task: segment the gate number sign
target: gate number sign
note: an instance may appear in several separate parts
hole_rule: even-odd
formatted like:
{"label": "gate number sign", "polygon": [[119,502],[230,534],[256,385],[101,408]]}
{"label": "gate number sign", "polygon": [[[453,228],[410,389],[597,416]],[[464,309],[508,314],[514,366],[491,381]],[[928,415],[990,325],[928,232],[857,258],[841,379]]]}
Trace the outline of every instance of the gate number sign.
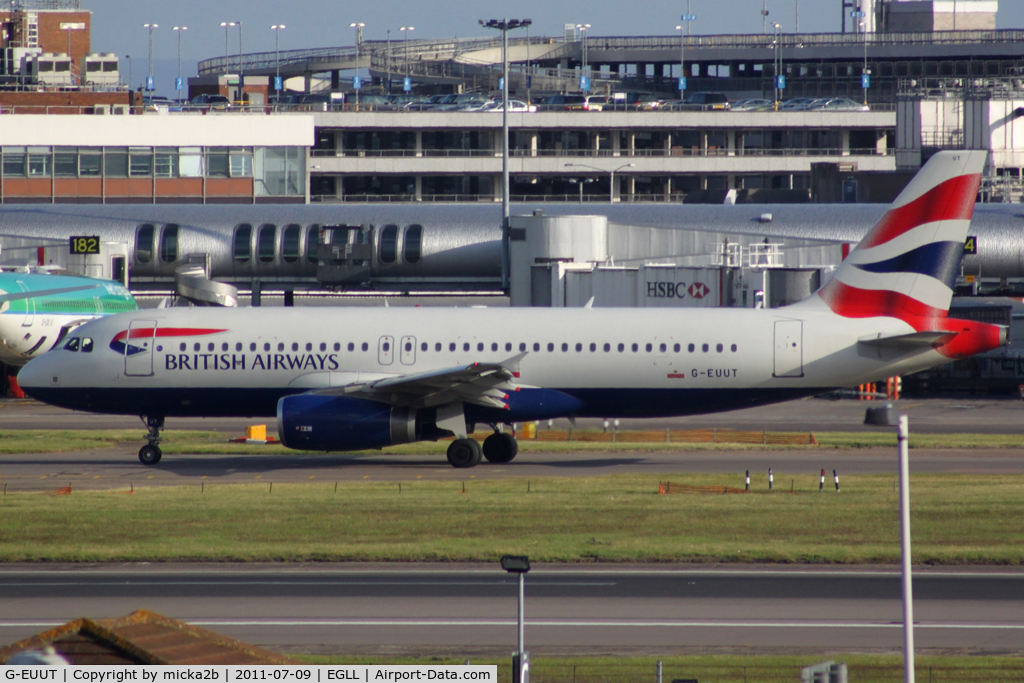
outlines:
{"label": "gate number sign", "polygon": [[70,239],[70,254],[100,254],[100,240],[99,236],[72,236]]}

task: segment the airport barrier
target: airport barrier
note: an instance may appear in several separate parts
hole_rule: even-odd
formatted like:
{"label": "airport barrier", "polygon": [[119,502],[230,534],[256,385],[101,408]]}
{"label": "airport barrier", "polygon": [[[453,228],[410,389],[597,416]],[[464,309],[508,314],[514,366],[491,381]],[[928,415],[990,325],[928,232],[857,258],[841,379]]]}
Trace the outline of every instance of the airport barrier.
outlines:
{"label": "airport barrier", "polygon": [[560,441],[629,443],[702,443],[782,445],[818,445],[813,433],[788,433],[761,431],[744,431],[729,429],[671,430],[577,430],[571,428],[567,430],[544,430],[536,429],[532,436],[521,435],[520,438],[545,442]]}

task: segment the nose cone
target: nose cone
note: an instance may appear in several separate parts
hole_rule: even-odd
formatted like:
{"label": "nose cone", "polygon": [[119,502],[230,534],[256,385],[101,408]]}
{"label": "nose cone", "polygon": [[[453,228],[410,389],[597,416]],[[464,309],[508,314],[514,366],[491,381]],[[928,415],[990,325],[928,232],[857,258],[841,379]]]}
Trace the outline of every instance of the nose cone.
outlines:
{"label": "nose cone", "polygon": [[50,353],[32,360],[19,371],[17,378],[19,386],[27,393],[35,398],[40,398],[36,392],[51,386],[59,386],[59,374],[55,373]]}

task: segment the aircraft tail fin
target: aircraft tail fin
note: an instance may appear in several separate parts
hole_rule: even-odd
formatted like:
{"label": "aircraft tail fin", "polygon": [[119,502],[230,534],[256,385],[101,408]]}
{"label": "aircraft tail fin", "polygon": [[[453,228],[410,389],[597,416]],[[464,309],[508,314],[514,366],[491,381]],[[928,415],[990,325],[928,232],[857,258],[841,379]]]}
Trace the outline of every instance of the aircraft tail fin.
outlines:
{"label": "aircraft tail fin", "polygon": [[835,272],[832,279],[815,294],[836,314],[849,318],[884,316],[904,319],[939,319],[947,316],[987,155],[987,151],[943,151],[932,157],[892,204],[890,208]]}

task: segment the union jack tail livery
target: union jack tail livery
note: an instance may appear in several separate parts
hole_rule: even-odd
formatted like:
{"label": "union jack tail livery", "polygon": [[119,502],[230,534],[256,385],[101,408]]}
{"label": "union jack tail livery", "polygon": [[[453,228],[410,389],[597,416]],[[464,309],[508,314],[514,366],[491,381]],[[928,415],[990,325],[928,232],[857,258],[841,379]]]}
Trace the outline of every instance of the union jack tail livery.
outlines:
{"label": "union jack tail livery", "polygon": [[898,197],[879,221],[836,270],[832,279],[804,304],[819,298],[835,313],[845,318],[897,318],[909,324],[919,333],[949,332],[945,337],[935,337],[937,351],[952,358],[1000,346],[1002,333],[995,327],[947,318],[948,312],[987,155],[986,151],[946,151],[934,155]]}

